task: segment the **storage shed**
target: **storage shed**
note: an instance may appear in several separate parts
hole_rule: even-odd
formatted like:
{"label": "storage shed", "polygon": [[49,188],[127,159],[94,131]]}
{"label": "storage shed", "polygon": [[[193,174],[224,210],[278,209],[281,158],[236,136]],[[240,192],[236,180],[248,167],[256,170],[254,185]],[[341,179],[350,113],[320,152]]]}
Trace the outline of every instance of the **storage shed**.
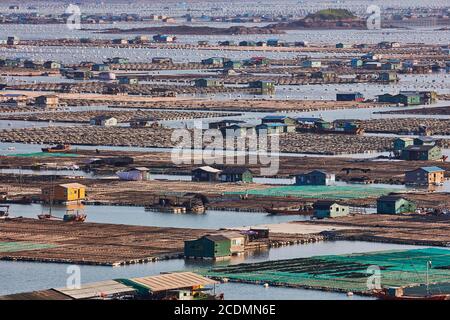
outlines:
{"label": "storage shed", "polygon": [[442,185],[445,181],[445,170],[439,167],[434,166],[430,167],[423,167],[413,170],[405,172],[405,183],[411,185]]}
{"label": "storage shed", "polygon": [[220,174],[220,181],[225,182],[240,182],[249,183],[253,182],[253,175],[251,171],[247,168],[245,167],[226,167]]}
{"label": "storage shed", "polygon": [[322,170],[313,170],[313,171],[296,175],[296,180],[295,184],[298,185],[330,185],[334,183],[335,181],[335,174],[328,173]]}
{"label": "storage shed", "polygon": [[208,166],[204,166],[193,169],[191,173],[192,175],[192,181],[194,181],[201,182],[199,181],[208,182],[214,182],[219,180],[219,175],[221,172],[221,170]]}
{"label": "storage shed", "polygon": [[318,200],[313,204],[314,216],[315,217],[319,219],[326,218],[331,218],[344,216],[349,215],[350,211],[350,210],[349,206],[344,206],[333,200]]}
{"label": "storage shed", "polygon": [[198,239],[194,240],[185,241],[184,250],[184,256],[190,258],[207,258],[214,259],[223,257],[227,257],[231,255],[231,240],[227,237],[223,235],[218,234],[214,235],[206,235]]}
{"label": "storage shed", "polygon": [[377,199],[377,214],[393,214],[414,213],[416,210],[416,206],[413,202],[409,201],[404,198],[400,196],[392,195],[387,196],[383,196]]}

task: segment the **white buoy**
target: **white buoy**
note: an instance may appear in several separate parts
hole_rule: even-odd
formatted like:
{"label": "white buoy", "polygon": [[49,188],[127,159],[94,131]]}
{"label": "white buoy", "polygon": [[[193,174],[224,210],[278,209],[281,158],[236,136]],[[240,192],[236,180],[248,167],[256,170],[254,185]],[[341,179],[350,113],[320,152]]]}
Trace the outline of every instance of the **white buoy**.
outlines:
{"label": "white buoy", "polygon": [[268,288],[269,286],[269,284],[268,283],[264,283],[264,288]]}
{"label": "white buoy", "polygon": [[353,297],[353,292],[347,292],[347,296],[351,297],[352,295]]}

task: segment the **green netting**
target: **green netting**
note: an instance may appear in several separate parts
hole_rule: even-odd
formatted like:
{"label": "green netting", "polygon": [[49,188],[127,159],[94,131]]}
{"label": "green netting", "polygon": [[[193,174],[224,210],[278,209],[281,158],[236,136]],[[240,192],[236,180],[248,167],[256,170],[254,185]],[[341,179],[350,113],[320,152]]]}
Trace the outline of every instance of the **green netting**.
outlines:
{"label": "green netting", "polygon": [[[276,285],[317,288],[338,291],[345,291],[362,292],[367,291],[367,280],[373,273],[368,272],[368,268],[374,266],[380,267],[381,285],[386,287],[399,286],[408,286],[426,283],[427,269],[427,262],[431,260],[432,266],[428,273],[429,283],[450,283],[450,250],[430,248],[403,251],[388,251],[359,254],[321,256],[305,258],[260,262],[261,263],[243,264],[224,267],[218,267],[205,271],[199,271],[209,277],[227,278],[231,280],[246,282],[265,283]],[[450,289],[450,285],[445,287]]]}
{"label": "green netting", "polygon": [[35,153],[16,154],[12,154],[9,156],[22,157],[77,157],[80,156],[76,154],[64,153],[51,153],[41,152],[37,152]]}
{"label": "green netting", "polygon": [[281,187],[277,187],[262,189],[256,189],[234,192],[225,192],[225,194],[245,194],[261,196],[270,196],[285,197],[289,196],[294,197],[310,198],[333,199],[351,199],[373,197],[379,197],[399,190],[398,189],[394,189],[360,186],[285,186]]}
{"label": "green netting", "polygon": [[26,242],[0,242],[0,251],[1,253],[12,252],[24,251],[45,249],[57,247],[57,245],[51,244],[38,243]]}

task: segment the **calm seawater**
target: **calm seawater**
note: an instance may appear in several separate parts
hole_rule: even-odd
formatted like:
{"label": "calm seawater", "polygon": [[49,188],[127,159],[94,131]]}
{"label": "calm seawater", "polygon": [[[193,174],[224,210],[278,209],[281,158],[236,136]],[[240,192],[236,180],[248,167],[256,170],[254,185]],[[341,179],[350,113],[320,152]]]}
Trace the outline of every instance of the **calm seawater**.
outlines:
{"label": "calm seawater", "polygon": [[[344,254],[386,250],[417,248],[420,246],[413,246],[353,241],[336,241],[283,247],[251,253],[244,257],[237,257],[230,260],[215,263],[206,261],[176,259],[144,264],[140,264],[117,267],[95,266],[81,266],[81,283],[87,283],[111,279],[137,277],[160,274],[160,272],[203,269],[215,265],[235,264],[245,262],[255,262],[333,254]],[[0,261],[0,295],[52,288],[65,287],[68,276],[67,271],[68,264]],[[216,291],[225,293],[225,299],[249,299],[253,300],[264,299],[274,300],[279,299],[363,299],[356,296],[349,298],[344,294],[298,289],[270,287],[266,289],[259,285],[226,283],[218,285]]]}

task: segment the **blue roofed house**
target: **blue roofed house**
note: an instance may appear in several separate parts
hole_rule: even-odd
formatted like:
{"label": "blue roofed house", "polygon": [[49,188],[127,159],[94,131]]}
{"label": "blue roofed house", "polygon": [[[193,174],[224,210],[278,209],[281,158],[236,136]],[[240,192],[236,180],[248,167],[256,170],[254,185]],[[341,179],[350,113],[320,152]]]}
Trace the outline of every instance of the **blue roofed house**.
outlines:
{"label": "blue roofed house", "polygon": [[[264,123],[256,126],[256,130],[258,134],[263,134],[261,133],[266,132],[268,134],[278,134],[282,133],[287,132],[289,126],[285,124],[281,123]],[[295,126],[293,130],[295,131]]]}
{"label": "blue roofed house", "polygon": [[323,120],[322,118],[308,117],[299,117],[297,118],[296,119],[297,123],[301,124],[310,125],[314,125],[317,121],[321,121]]}
{"label": "blue roofed house", "polygon": [[273,38],[268,40],[267,40],[266,44],[268,45],[266,46],[279,46],[280,42],[280,40],[278,39]]}
{"label": "blue roofed house", "polygon": [[429,167],[423,167],[413,170],[409,171],[405,173],[405,184],[410,185],[422,185],[426,186],[433,185],[442,185],[445,181],[445,170],[439,167],[435,166]]}
{"label": "blue roofed house", "polygon": [[243,137],[250,136],[256,133],[256,130],[255,125],[247,123],[237,123],[229,126],[227,126],[220,128],[220,130],[224,136],[225,137],[232,137],[230,136],[239,137]]}
{"label": "blue roofed house", "polygon": [[[261,125],[258,127],[260,131],[262,129],[266,129],[269,131],[273,131],[271,130],[279,131],[281,127],[283,132],[295,132],[296,128],[297,121],[294,119],[284,115],[269,115],[261,119]],[[263,126],[266,125],[266,127]]]}
{"label": "blue roofed house", "polygon": [[320,170],[313,170],[313,171],[306,173],[299,174],[295,176],[296,180],[295,184],[298,185],[330,185],[334,183],[335,181],[335,174],[328,173],[324,171]]}
{"label": "blue roofed house", "polygon": [[272,123],[281,123],[289,125],[294,125],[296,124],[296,120],[285,115],[269,115],[262,118],[261,121],[263,124]]}

